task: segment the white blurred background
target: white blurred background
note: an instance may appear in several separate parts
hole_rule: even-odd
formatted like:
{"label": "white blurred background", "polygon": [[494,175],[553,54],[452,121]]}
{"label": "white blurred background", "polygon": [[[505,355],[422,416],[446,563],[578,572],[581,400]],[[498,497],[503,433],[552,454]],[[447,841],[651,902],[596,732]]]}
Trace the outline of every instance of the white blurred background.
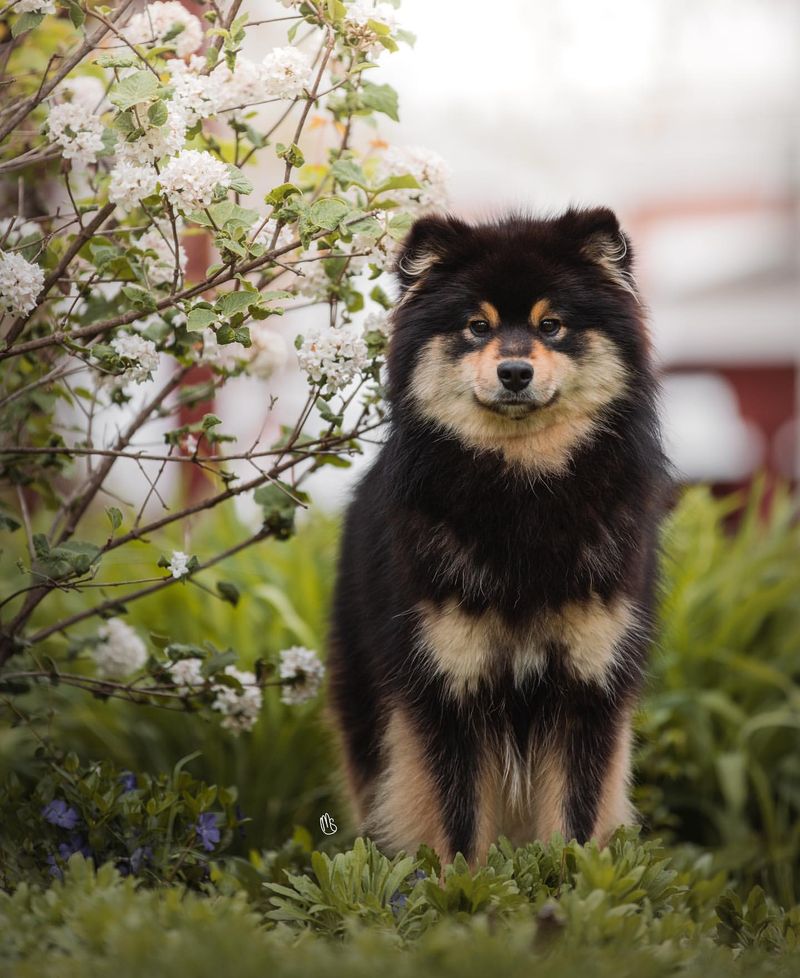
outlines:
{"label": "white blurred background", "polygon": [[737,484],[759,467],[796,477],[800,439],[796,423],[800,350],[800,206],[800,4],[795,0],[527,0],[463,0],[459,4],[406,0],[401,9],[405,24],[419,36],[416,46],[384,59],[380,74],[400,92],[401,120],[392,139],[422,144],[441,153],[452,165],[452,204],[460,214],[483,216],[510,205],[548,211],[573,203],[609,205],[617,211],[633,239],[657,354],[666,371],[664,412],[670,455],[685,478]]}

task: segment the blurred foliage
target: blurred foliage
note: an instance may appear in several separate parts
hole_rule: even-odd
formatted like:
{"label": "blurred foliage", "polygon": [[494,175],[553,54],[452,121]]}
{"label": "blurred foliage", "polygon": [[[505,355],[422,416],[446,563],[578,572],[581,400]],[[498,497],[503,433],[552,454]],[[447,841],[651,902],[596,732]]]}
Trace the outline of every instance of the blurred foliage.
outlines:
{"label": "blurred foliage", "polygon": [[447,870],[442,886],[414,866],[426,865],[427,857],[387,859],[363,839],[333,859],[316,858],[313,875],[289,879],[289,886],[270,886],[281,921],[267,919],[239,892],[226,892],[223,885],[203,896],[178,886],[146,890],[108,865],[97,871],[79,855],[73,856],[63,877],[45,893],[24,883],[11,895],[0,893],[0,963],[4,974],[21,978],[57,973],[63,978],[107,975],[122,978],[153,974],[216,978],[235,966],[236,976],[394,976],[439,975],[466,978],[485,974],[555,976],[582,974],[611,978],[683,975],[717,978],[758,975],[788,976],[798,973],[799,912],[782,912],[757,889],[743,903],[723,890],[724,877],[710,872],[707,858],[684,865],[672,862],[655,843],[641,843],[630,829],[617,834],[606,851],[559,842],[535,843],[515,851],[505,845],[493,849],[488,864],[472,875],[459,860]]}
{"label": "blurred foliage", "polygon": [[637,802],[649,828],[672,841],[690,842],[716,851],[721,865],[737,872],[746,883],[761,883],[787,906],[797,902],[800,864],[800,530],[796,504],[785,490],[777,489],[767,497],[763,486],[756,486],[747,501],[738,496],[715,501],[706,489],[689,489],[665,528],[660,635],[652,658],[650,687],[638,720]]}
{"label": "blurred foliage", "polygon": [[[244,838],[234,840],[234,850],[279,846],[299,823],[316,830],[317,842],[325,839],[318,827],[319,815],[333,806],[340,829],[347,827],[343,807],[334,796],[339,775],[320,700],[299,707],[282,704],[278,688],[265,689],[263,713],[253,732],[237,736],[200,716],[92,698],[82,691],[63,686],[42,688],[16,699],[17,708],[40,719],[34,728],[64,750],[74,750],[81,758],[113,761],[120,768],[154,774],[171,770],[179,758],[199,750],[201,754],[187,766],[196,777],[210,784],[238,786],[240,807],[249,821]],[[316,517],[305,525],[299,537],[289,541],[267,541],[226,561],[221,571],[204,571],[199,580],[209,588],[222,579],[234,584],[242,596],[236,608],[188,580],[131,605],[126,619],[144,636],[168,634],[178,642],[202,644],[208,640],[221,649],[234,648],[244,669],[257,659],[275,657],[279,650],[298,643],[323,652],[327,612],[339,528],[334,520]],[[0,782],[11,771],[32,775],[37,739],[22,725],[0,726]],[[191,542],[193,554],[216,553],[243,532],[235,515],[222,507],[205,516]],[[46,616],[63,615],[82,608],[81,596],[65,592],[52,594]],[[56,635],[41,646],[41,653],[62,661],[68,640]],[[17,574],[12,552],[5,552],[1,563],[7,574]],[[122,566],[114,568],[121,580],[141,572],[139,567]],[[180,545],[177,537],[161,536],[165,552]],[[97,623],[86,623],[82,632],[96,631]],[[42,611],[33,623],[45,622]],[[114,580],[111,569],[103,578]]]}

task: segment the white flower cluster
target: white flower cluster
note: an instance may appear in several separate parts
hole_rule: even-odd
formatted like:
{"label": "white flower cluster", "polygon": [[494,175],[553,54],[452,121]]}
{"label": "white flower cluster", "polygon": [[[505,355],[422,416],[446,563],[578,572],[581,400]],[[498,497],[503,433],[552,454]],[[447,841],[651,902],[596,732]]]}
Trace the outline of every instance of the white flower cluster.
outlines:
{"label": "white flower cluster", "polygon": [[103,148],[103,125],[99,117],[91,111],[81,102],[64,102],[51,104],[46,124],[50,138],[62,147],[64,158],[74,160],[79,164],[85,165],[95,162],[98,154]]}
{"label": "white flower cluster", "polygon": [[395,241],[386,234],[377,239],[372,235],[361,233],[355,233],[350,243],[342,246],[346,253],[352,255],[348,266],[350,271],[360,271],[370,264],[375,264],[379,266],[384,266],[397,246]]}
{"label": "white flower cluster", "polygon": [[109,200],[127,210],[135,208],[141,200],[155,193],[159,174],[151,164],[142,166],[123,160],[118,162],[111,172],[108,190]]}
{"label": "white flower cluster", "polygon": [[286,99],[293,99],[299,97],[310,82],[311,65],[307,55],[294,46],[273,49],[264,59],[261,66],[265,92],[270,96]]}
{"label": "white flower cluster", "polygon": [[259,717],[263,702],[262,689],[256,685],[256,678],[253,673],[239,670],[232,666],[226,666],[224,673],[238,680],[244,688],[240,691],[227,685],[214,684],[213,689],[215,696],[212,708],[219,711],[222,715],[221,726],[237,734],[252,729]]}
{"label": "white flower cluster", "polygon": [[345,15],[345,25],[350,41],[363,49],[371,59],[377,58],[385,49],[379,40],[379,34],[370,25],[370,21],[384,25],[388,28],[390,33],[397,29],[398,23],[395,9],[388,2],[380,2],[374,3],[370,0],[355,0],[348,5]]}
{"label": "white flower cluster", "polygon": [[64,79],[57,87],[52,97],[53,101],[58,102],[67,101],[74,105],[79,105],[85,108],[87,112],[98,113],[106,110],[110,106],[105,97],[106,87],[100,79],[93,75],[77,75]]}
{"label": "white flower cluster", "polygon": [[367,346],[363,338],[345,328],[329,328],[310,332],[305,336],[297,354],[300,365],[307,373],[310,380],[316,383],[325,382],[325,392],[332,393],[344,389],[369,362]]}
{"label": "white flower cluster", "polygon": [[188,149],[183,151],[168,161],[160,176],[160,182],[163,190],[172,204],[184,211],[202,209],[211,203],[216,186],[229,186],[230,176],[227,166],[208,152]]}
{"label": "white flower cluster", "polygon": [[222,61],[207,75],[200,73],[206,64],[204,59],[195,56],[187,62],[173,60],[169,65],[174,102],[179,106],[189,125],[201,119],[217,115],[233,114],[247,107],[273,98],[292,99],[299,97],[310,83],[311,64],[307,55],[293,45],[271,50],[259,65],[239,53],[233,71]]}
{"label": "white flower cluster", "polygon": [[391,330],[391,322],[386,312],[382,312],[372,311],[364,318],[363,329],[364,335],[374,332],[378,333],[385,337],[389,337]]}
{"label": "white flower cluster", "polygon": [[317,301],[327,300],[332,283],[325,270],[323,262],[320,258],[319,252],[315,253],[307,252],[301,256],[302,260],[294,266],[301,274],[293,286],[299,294],[307,298]]}
{"label": "white flower cluster", "polygon": [[268,379],[275,373],[284,367],[288,358],[288,352],[287,345],[283,337],[262,323],[255,322],[250,326],[251,347],[246,350],[248,357],[247,373],[264,380]]}
{"label": "white flower cluster", "polygon": [[54,0],[18,0],[13,8],[13,12],[17,14],[31,13],[40,14],[52,14],[56,12]]}
{"label": "white flower cluster", "polygon": [[147,659],[147,652],[145,644],[135,630],[120,618],[111,618],[98,631],[99,642],[95,647],[92,653],[98,675],[106,679],[123,679],[143,667]]}
{"label": "white flower cluster", "polygon": [[188,124],[187,115],[182,105],[173,100],[167,103],[167,121],[161,126],[147,124],[146,106],[139,108],[138,115],[144,127],[143,133],[133,140],[119,140],[116,147],[117,160],[140,165],[144,163],[153,163],[164,157],[178,153],[184,146]]}
{"label": "white flower cluster", "polygon": [[[195,52],[202,44],[204,33],[200,20],[189,12],[178,0],[158,0],[147,4],[142,12],[132,17],[122,32],[127,41],[133,44],[156,44],[171,43],[166,39],[169,34],[174,42],[177,55],[182,58]],[[179,33],[174,32],[179,28]]]}
{"label": "white flower cluster", "polygon": [[209,327],[203,330],[202,337],[203,345],[198,357],[198,362],[222,370],[234,371],[238,364],[246,362],[247,358],[247,350],[238,342],[222,345],[217,342],[215,331]]}
{"label": "white flower cluster", "polygon": [[[261,244],[268,248],[271,247],[273,238],[279,223],[273,218],[269,218],[266,222],[261,230],[257,233],[253,239],[254,243]],[[283,225],[278,233],[275,245],[276,248],[282,248],[288,246],[296,238],[296,234],[288,225]],[[260,225],[260,221],[252,226],[251,232]]]}
{"label": "white flower cluster", "polygon": [[171,76],[170,83],[173,89],[173,101],[181,107],[190,126],[201,120],[217,114],[221,93],[219,80],[221,76],[218,69],[207,75],[201,73],[205,65],[205,59],[199,56],[192,56],[188,62],[177,59],[169,61],[167,67]]}
{"label": "white flower cluster", "polygon": [[200,687],[205,686],[206,680],[202,673],[202,661],[196,658],[188,658],[179,660],[172,664],[169,670],[172,681],[176,687],[176,691],[182,696],[192,695]]}
{"label": "white flower cluster", "polygon": [[[147,278],[151,285],[171,284],[174,279],[176,259],[172,237],[172,228],[165,223],[157,227],[153,227],[143,234],[136,243],[138,247],[144,250],[153,251],[157,256],[155,260],[150,259],[146,261]],[[178,243],[177,264],[181,274],[186,270],[187,256],[183,247]]]}
{"label": "white flower cluster", "polygon": [[282,687],[282,702],[293,705],[302,703],[313,697],[320,688],[325,669],[314,651],[297,645],[280,652],[279,677],[289,682]]}
{"label": "white flower cluster", "polygon": [[106,378],[106,382],[114,386],[131,382],[140,384],[148,380],[158,368],[159,362],[159,355],[153,342],[142,337],[137,334],[121,332],[112,339],[109,345],[122,358],[133,361],[131,365],[120,375],[112,375]]}
{"label": "white flower cluster", "polygon": [[415,178],[422,189],[418,190],[409,189],[391,192],[393,197],[424,209],[444,206],[447,201],[447,185],[452,171],[444,159],[438,154],[422,147],[415,146],[391,147],[384,156],[380,170],[381,180],[389,177],[409,174]]}
{"label": "white flower cluster", "polygon": [[35,308],[37,298],[44,285],[44,272],[38,264],[29,262],[19,254],[0,252],[0,310],[17,315],[26,315]]}
{"label": "white flower cluster", "polygon": [[190,573],[188,566],[190,560],[190,556],[183,552],[179,551],[173,551],[168,568],[173,578],[178,579]]}
{"label": "white flower cluster", "polygon": [[[263,694],[261,689],[256,683],[256,677],[252,672],[239,670],[232,666],[226,666],[224,673],[236,679],[243,687],[241,691],[233,687],[216,682],[211,687],[214,697],[211,708],[222,714],[221,726],[237,734],[252,729],[259,717],[263,702]],[[169,667],[170,676],[178,694],[182,696],[191,696],[206,686],[207,681],[202,672],[202,660],[195,658],[187,658],[176,662]]]}
{"label": "white flower cluster", "polygon": [[234,371],[238,366],[244,367],[247,374],[263,380],[268,379],[285,366],[288,358],[288,349],[284,338],[262,322],[252,322],[250,326],[251,346],[247,348],[237,342],[221,345],[217,341],[214,330],[210,328],[203,329],[203,346],[197,361],[222,370]]}

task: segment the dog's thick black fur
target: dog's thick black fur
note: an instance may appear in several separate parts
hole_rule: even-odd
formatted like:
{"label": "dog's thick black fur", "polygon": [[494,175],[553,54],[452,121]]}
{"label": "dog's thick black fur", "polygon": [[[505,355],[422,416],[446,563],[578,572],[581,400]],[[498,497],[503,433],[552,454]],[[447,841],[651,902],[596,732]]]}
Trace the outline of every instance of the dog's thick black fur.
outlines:
{"label": "dog's thick black fur", "polygon": [[451,217],[423,217],[412,227],[396,266],[401,289],[388,357],[391,415],[389,438],[359,487],[347,513],[333,616],[329,662],[331,706],[342,737],[350,789],[363,829],[389,850],[429,843],[448,861],[458,850],[477,862],[501,831],[520,842],[552,834],[605,841],[616,825],[634,818],[628,801],[630,716],[642,679],[651,629],[657,528],[666,480],[655,406],[656,386],[642,310],[632,279],[630,245],[610,210],[571,210],[551,220],[516,216],[474,227]]}

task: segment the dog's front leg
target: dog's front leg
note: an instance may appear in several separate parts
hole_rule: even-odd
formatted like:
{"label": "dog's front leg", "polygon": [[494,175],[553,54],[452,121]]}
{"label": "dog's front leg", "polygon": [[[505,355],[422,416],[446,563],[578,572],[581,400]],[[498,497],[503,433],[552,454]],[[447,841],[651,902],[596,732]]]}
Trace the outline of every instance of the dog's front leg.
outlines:
{"label": "dog's front leg", "polygon": [[413,853],[422,842],[437,851],[444,868],[460,851],[473,866],[484,860],[490,844],[497,836],[497,797],[495,772],[483,756],[477,734],[457,710],[423,717],[407,708],[397,707],[392,711],[383,744],[383,772],[376,785],[373,807],[366,820],[365,829],[388,851],[404,850]]}
{"label": "dog's front leg", "polygon": [[539,801],[537,823],[537,837],[547,839],[556,830],[567,840],[574,838],[581,844],[593,838],[604,845],[618,825],[635,823],[635,813],[628,796],[630,776],[630,710],[620,708],[615,698],[595,688],[590,695],[564,709],[559,733],[548,750],[543,752],[538,768]]}

